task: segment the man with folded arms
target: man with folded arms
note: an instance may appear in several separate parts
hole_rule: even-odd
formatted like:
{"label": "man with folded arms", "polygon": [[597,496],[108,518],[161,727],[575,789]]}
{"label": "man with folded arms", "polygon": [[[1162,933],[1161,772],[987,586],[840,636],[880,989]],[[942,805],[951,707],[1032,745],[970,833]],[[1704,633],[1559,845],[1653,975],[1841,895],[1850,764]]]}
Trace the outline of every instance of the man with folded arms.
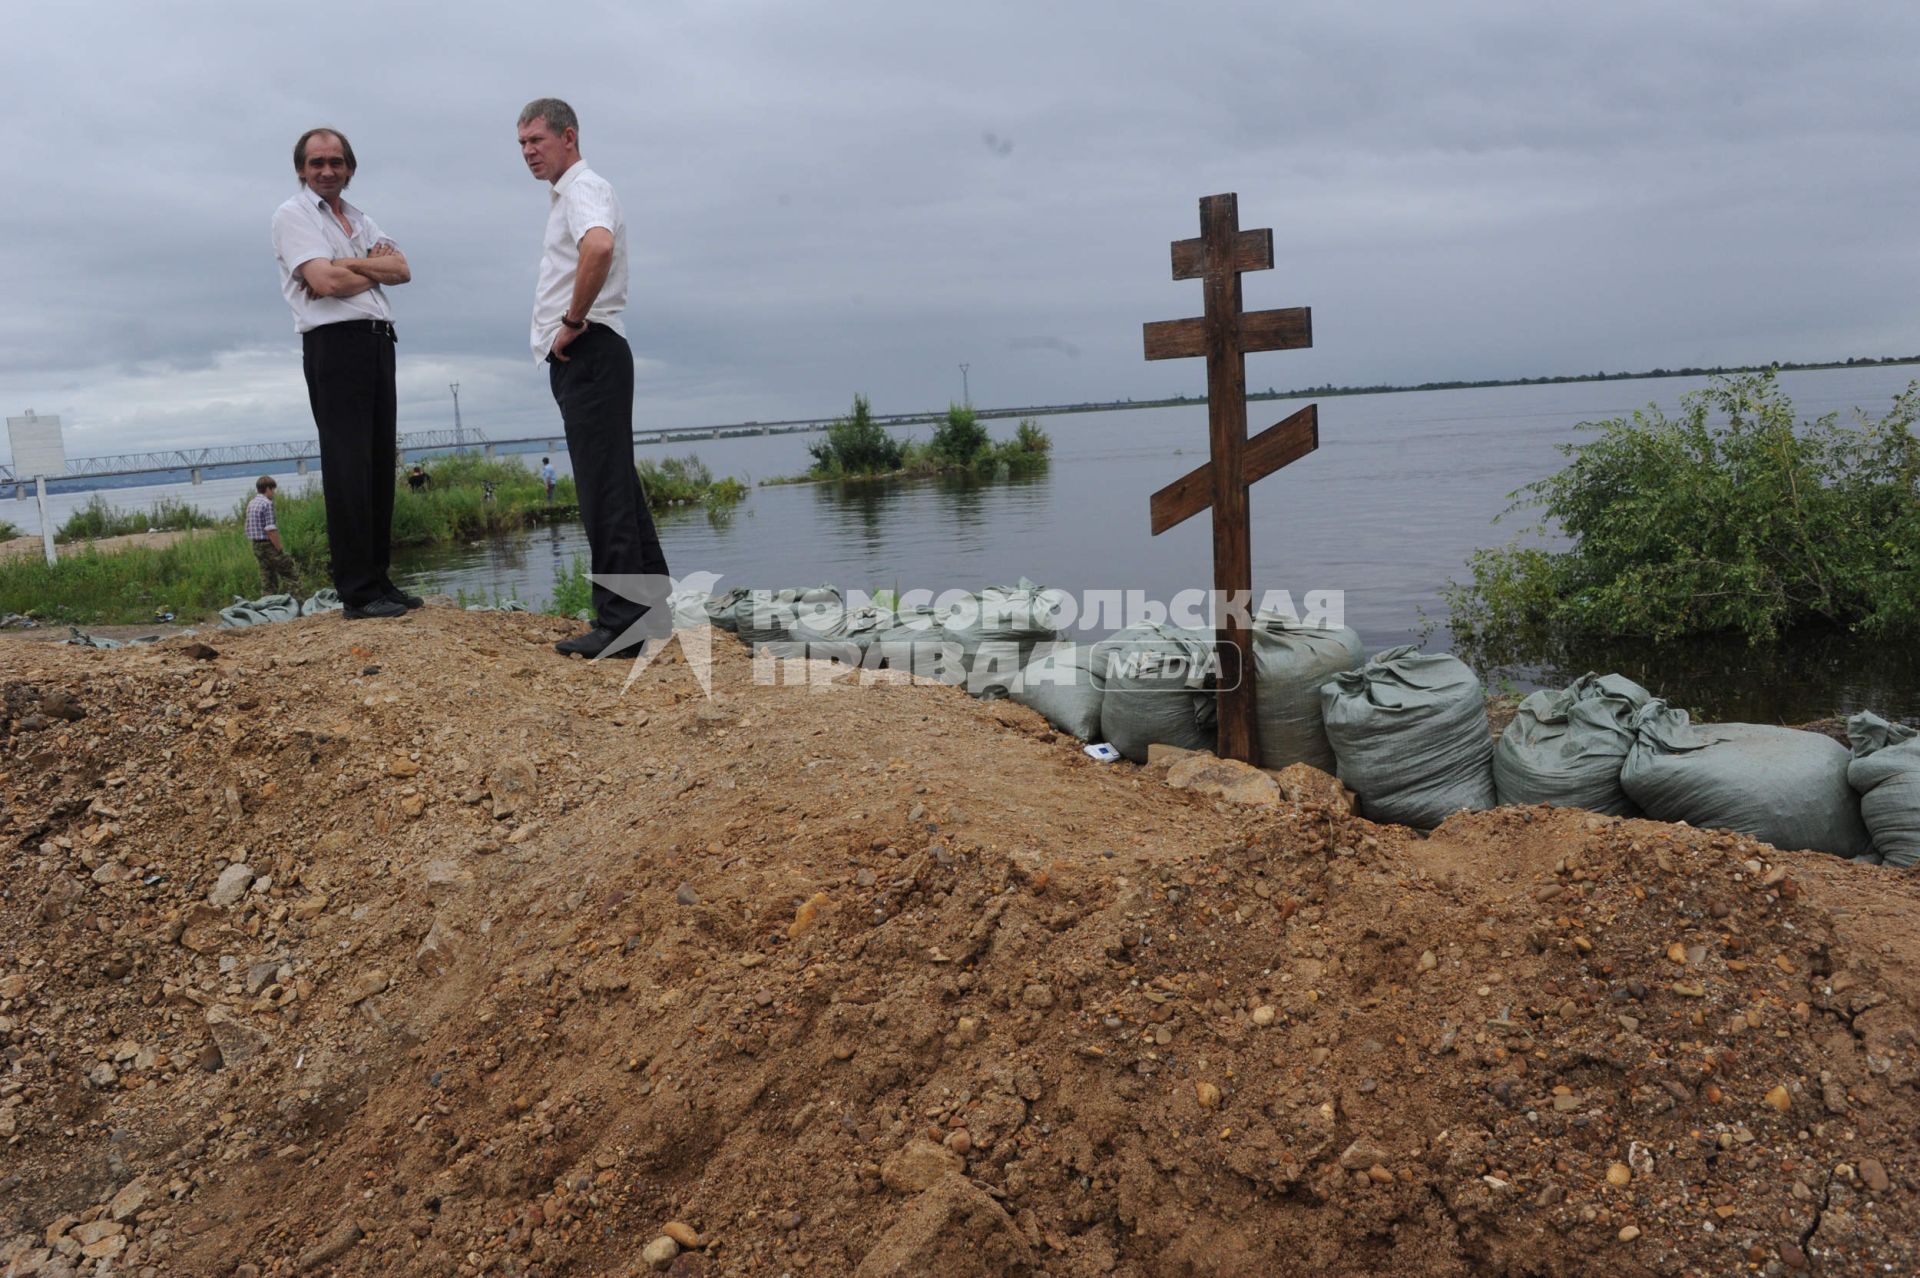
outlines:
{"label": "man with folded arms", "polygon": [[304,371],[320,442],[322,480],[334,585],[348,619],[394,617],[421,605],[421,598],[401,592],[388,576],[396,459],[395,331],[385,289],[411,280],[407,258],[366,214],[342,198],[357,166],[349,141],[335,129],[315,128],[301,135],[294,148],[294,167],[301,186],[273,215],[273,239],[283,291],[302,339]]}
{"label": "man with folded arms", "polygon": [[627,242],[623,213],[612,187],[580,159],[577,116],[565,101],[546,97],[527,104],[518,118],[518,137],[524,161],[535,178],[551,183],[550,203],[532,318],[531,343],[536,364],[544,364],[562,417],[591,557],[593,629],[555,645],[560,653],[594,658],[633,649],[649,637],[670,634],[668,567],[635,470],[632,440],[634,369],[621,318],[627,290]]}

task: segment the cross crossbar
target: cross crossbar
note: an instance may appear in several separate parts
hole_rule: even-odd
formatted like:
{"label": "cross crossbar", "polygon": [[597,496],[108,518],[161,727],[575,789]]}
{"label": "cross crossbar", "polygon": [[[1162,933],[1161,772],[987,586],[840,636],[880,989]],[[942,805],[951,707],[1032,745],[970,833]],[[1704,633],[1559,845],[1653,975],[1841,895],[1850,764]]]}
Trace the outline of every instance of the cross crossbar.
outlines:
{"label": "cross crossbar", "polygon": [[[1296,307],[1243,313],[1238,319],[1238,349],[1241,353],[1307,348],[1312,346],[1311,308]],[[1176,320],[1149,322],[1143,326],[1145,358],[1151,360],[1204,356],[1208,353],[1208,321],[1200,316]]]}
{"label": "cross crossbar", "polygon": [[[1318,445],[1317,405],[1308,405],[1248,440],[1243,458],[1245,481],[1249,486],[1316,450]],[[1206,510],[1212,501],[1212,463],[1205,463],[1153,494],[1151,501],[1152,535],[1157,535]]]}
{"label": "cross crossbar", "polygon": [[[1272,233],[1270,228],[1239,231],[1230,260],[1225,266],[1226,271],[1237,272],[1271,269],[1273,265]],[[1203,278],[1208,267],[1205,238],[1197,238],[1175,241],[1171,244],[1173,279],[1178,280]]]}

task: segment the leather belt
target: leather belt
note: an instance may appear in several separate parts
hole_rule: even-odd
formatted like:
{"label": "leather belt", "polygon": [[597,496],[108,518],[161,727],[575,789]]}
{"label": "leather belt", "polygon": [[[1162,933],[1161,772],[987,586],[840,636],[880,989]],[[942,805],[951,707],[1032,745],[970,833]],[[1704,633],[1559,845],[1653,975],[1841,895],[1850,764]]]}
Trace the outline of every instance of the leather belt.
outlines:
{"label": "leather belt", "polygon": [[397,334],[394,324],[389,320],[357,319],[330,323],[318,327],[326,330],[367,331],[377,336],[383,336],[392,341],[397,342]]}

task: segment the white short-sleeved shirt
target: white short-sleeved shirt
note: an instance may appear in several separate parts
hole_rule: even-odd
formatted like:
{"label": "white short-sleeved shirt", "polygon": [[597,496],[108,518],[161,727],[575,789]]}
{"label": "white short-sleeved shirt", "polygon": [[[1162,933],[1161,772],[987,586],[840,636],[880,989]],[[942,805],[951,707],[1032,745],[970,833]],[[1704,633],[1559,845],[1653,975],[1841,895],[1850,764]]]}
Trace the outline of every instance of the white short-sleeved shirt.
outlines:
{"label": "white short-sleeved shirt", "polygon": [[350,236],[318,195],[304,186],[276,210],[272,224],[272,235],[284,296],[293,313],[296,331],[302,334],[322,325],[357,319],[392,320],[392,313],[383,288],[379,285],[349,297],[309,297],[297,273],[302,264],[318,259],[364,258],[378,242],[392,243],[362,211],[342,200],[343,207],[354,230]]}
{"label": "white short-sleeved shirt", "polygon": [[625,332],[620,316],[627,302],[627,247],[624,217],[613,187],[581,161],[576,161],[553,186],[533,309],[530,339],[536,365],[545,362],[572,298],[578,268],[580,239],[594,226],[610,230],[615,245],[607,279],[585,319],[603,325],[624,336]]}

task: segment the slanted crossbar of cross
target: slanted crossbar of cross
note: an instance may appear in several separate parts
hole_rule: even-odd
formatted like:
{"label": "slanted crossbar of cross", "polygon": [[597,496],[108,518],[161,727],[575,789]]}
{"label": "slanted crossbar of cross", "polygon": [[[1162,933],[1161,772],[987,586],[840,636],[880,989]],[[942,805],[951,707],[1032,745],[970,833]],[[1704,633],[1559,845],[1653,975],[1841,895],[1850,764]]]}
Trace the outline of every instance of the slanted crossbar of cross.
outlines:
{"label": "slanted crossbar of cross", "polygon": [[1202,356],[1207,360],[1211,460],[1153,494],[1150,509],[1154,536],[1211,507],[1216,597],[1226,604],[1216,616],[1219,705],[1217,749],[1218,755],[1257,763],[1259,753],[1248,612],[1252,599],[1249,486],[1318,448],[1317,405],[1307,406],[1249,440],[1247,436],[1244,355],[1250,352],[1311,347],[1311,310],[1303,307],[1243,312],[1240,274],[1273,267],[1271,229],[1240,230],[1236,194],[1221,194],[1200,199],[1201,237],[1172,242],[1172,278],[1204,281],[1204,316],[1144,324],[1145,357],[1149,360]]}

